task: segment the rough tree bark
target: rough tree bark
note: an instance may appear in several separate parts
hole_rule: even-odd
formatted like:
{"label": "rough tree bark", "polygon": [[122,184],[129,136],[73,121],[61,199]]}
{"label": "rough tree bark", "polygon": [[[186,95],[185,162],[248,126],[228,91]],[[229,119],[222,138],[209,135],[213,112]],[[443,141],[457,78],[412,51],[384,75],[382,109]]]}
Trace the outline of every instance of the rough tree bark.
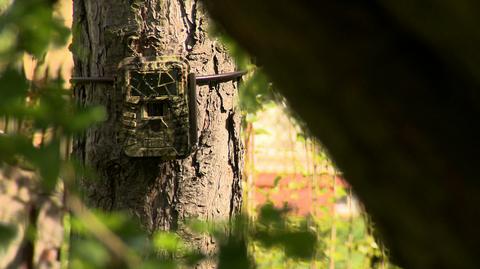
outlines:
{"label": "rough tree bark", "polygon": [[[83,137],[79,137],[74,144],[74,155],[97,172],[99,179],[91,181],[82,180],[88,205],[106,210],[125,210],[138,217],[149,232],[161,229],[178,231],[202,251],[211,252],[215,244],[210,238],[187,235],[182,228],[182,220],[194,217],[207,220],[227,219],[239,211],[241,202],[241,183],[242,151],[239,134],[240,118],[235,107],[237,83],[229,82],[213,86],[197,87],[198,121],[199,144],[197,149],[186,159],[162,162],[154,158],[129,158],[123,153],[121,137],[119,131],[121,127],[122,103],[123,97],[119,90],[108,84],[76,85],[74,95],[81,104],[100,104],[106,106],[108,118],[105,122],[88,130]],[[74,76],[116,76],[119,62],[128,56],[148,56],[179,55],[185,57],[196,74],[208,74],[234,71],[234,64],[222,45],[207,35],[208,21],[198,0],[151,0],[139,1],[117,0],[74,0],[74,39],[72,47],[75,65]]]}

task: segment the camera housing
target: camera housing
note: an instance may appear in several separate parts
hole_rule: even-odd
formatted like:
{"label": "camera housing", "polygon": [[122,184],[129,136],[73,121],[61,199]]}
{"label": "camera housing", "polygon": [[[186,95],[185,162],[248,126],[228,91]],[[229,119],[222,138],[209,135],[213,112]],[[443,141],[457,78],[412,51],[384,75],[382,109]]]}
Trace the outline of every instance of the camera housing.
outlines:
{"label": "camera housing", "polygon": [[197,142],[197,112],[195,75],[190,73],[190,68],[187,61],[180,57],[130,57],[123,60],[119,67],[120,74],[116,83],[122,90],[124,101],[122,116],[122,127],[124,135],[124,153],[130,157],[158,157],[165,160],[184,158],[191,153]]}

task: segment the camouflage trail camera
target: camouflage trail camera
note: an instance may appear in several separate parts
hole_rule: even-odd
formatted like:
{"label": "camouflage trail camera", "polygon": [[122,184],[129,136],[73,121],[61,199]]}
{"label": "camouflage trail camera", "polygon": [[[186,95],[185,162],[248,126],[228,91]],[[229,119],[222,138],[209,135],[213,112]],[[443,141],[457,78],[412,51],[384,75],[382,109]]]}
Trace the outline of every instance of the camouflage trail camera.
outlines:
{"label": "camouflage trail camera", "polygon": [[125,100],[124,105],[122,122],[125,139],[124,151],[127,156],[134,157],[160,157],[166,160],[188,157],[197,141],[196,96],[195,74],[190,74],[189,65],[182,57],[155,57],[151,58],[133,57],[124,59],[119,67],[120,71],[117,82],[124,95]]}

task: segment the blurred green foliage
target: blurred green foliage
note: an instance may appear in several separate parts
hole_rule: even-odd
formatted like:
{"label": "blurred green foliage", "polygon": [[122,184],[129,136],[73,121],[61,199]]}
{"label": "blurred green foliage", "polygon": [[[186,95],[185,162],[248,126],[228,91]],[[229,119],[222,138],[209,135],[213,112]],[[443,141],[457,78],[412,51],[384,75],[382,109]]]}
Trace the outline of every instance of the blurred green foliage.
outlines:
{"label": "blurred green foliage", "polygon": [[[61,145],[65,145],[70,136],[83,131],[89,126],[104,119],[105,115],[104,109],[100,107],[78,107],[71,99],[71,92],[64,88],[64,80],[58,75],[51,77],[48,71],[40,73],[44,57],[49,49],[65,44],[69,36],[69,31],[53,13],[54,6],[56,1],[43,0],[0,1],[0,127],[0,170],[9,166],[18,166],[24,169],[36,171],[43,189],[38,191],[44,193],[48,193],[56,187],[59,179],[66,176],[61,174],[68,167],[75,167],[67,159],[61,151]],[[0,224],[0,246],[7,246],[15,236],[18,227]],[[37,63],[33,79],[27,79],[24,69],[23,62],[24,54],[36,59]],[[28,230],[29,235],[36,232]],[[36,239],[27,237],[31,242]],[[40,139],[33,139],[40,134]]]}
{"label": "blurred green foliage", "polygon": [[207,222],[196,220],[189,221],[187,225],[192,234],[212,236],[219,247],[217,254],[208,255],[191,249],[188,242],[174,232],[160,231],[150,236],[143,232],[138,223],[125,213],[111,213],[95,212],[94,217],[117,236],[126,247],[127,253],[119,255],[115,251],[103,236],[98,233],[99,228],[86,218],[76,217],[72,219],[72,230],[76,236],[71,239],[70,268],[190,268],[202,260],[210,260],[218,264],[217,268],[256,268],[255,259],[249,244],[254,243],[269,248],[276,248],[283,249],[287,257],[299,261],[308,261],[317,251],[317,236],[303,220],[292,227],[286,214],[288,210],[284,209],[278,209],[269,204],[262,208],[257,222],[249,223],[247,216],[239,216],[230,222]]}
{"label": "blurred green foliage", "polygon": [[[193,234],[207,234],[213,236],[219,248],[215,254],[209,255],[190,248],[188,243],[174,232],[161,231],[148,235],[138,222],[127,213],[118,212],[108,213],[87,211],[86,215],[76,212],[64,222],[71,229],[73,236],[69,238],[69,246],[61,249],[68,250],[68,254],[62,252],[63,267],[75,268],[190,268],[202,260],[212,260],[218,264],[218,268],[292,268],[297,265],[309,265],[313,261],[320,264],[325,262],[328,243],[324,240],[329,228],[323,228],[325,223],[311,218],[292,218],[287,208],[276,208],[269,203],[259,209],[256,221],[242,215],[227,223],[214,223],[192,220],[187,224]],[[0,118],[4,123],[4,133],[0,134],[0,168],[7,165],[14,165],[37,171],[45,190],[52,191],[60,179],[69,180],[77,173],[85,173],[89,171],[62,156],[61,145],[73,135],[81,132],[90,126],[105,119],[105,110],[100,107],[80,107],[72,101],[70,91],[64,88],[61,76],[51,77],[46,74],[28,81],[23,70],[22,56],[26,54],[33,56],[41,63],[48,49],[66,43],[69,32],[52,13],[55,1],[47,0],[0,1]],[[240,69],[245,69],[250,72],[240,88],[240,104],[246,120],[254,120],[257,111],[276,98],[269,79],[233,41],[222,35],[222,39],[237,60]],[[372,254],[372,249],[376,249],[372,238],[368,237],[363,219],[356,219],[353,227],[339,224],[339,241],[345,240],[348,228],[358,253],[349,257],[356,264],[364,264],[366,258],[379,253]],[[0,245],[9,244],[16,232],[16,227],[0,224]],[[342,268],[346,249],[338,245],[338,268]],[[33,143],[34,135],[39,133],[43,135],[40,145]],[[15,122],[16,130],[12,130],[6,122]],[[47,131],[51,136],[44,138]],[[275,184],[279,184],[280,176]],[[368,268],[360,266],[354,268]]]}
{"label": "blurred green foliage", "polygon": [[[82,131],[92,124],[105,118],[104,108],[98,107],[92,107],[88,108],[76,106],[71,100],[71,92],[63,87],[64,82],[60,76],[49,77],[48,72],[40,77],[36,76],[33,80],[28,80],[25,75],[23,67],[23,55],[28,54],[37,59],[40,66],[45,55],[50,48],[65,44],[69,35],[69,29],[64,27],[59,18],[54,17],[53,12],[55,1],[43,0],[19,0],[9,3],[3,0],[0,21],[0,118],[4,123],[4,134],[0,136],[0,164],[20,165],[26,168],[38,170],[47,191],[52,190],[56,185],[61,169],[65,164],[61,157],[60,148],[61,141],[74,134]],[[33,138],[35,133],[44,133],[48,130],[52,136],[48,139],[43,139],[40,145],[33,145]],[[16,130],[9,130],[7,122],[15,122]]]}
{"label": "blurred green foliage", "polygon": [[[55,46],[64,45],[69,35],[69,30],[61,23],[59,19],[53,16],[53,7],[56,1],[46,0],[17,0],[9,5],[5,0],[0,6],[5,6],[0,19],[0,35],[4,39],[0,39],[4,42],[0,56],[4,59],[14,61],[19,54],[26,52],[40,59],[51,45]],[[5,42],[11,45],[5,47]],[[6,36],[9,40],[5,39]]]}
{"label": "blurred green foliage", "polygon": [[[11,225],[8,225],[0,223],[0,243],[8,244],[15,236],[17,232],[17,228]],[[0,250],[2,246],[2,245],[3,244],[0,244]]]}
{"label": "blurred green foliage", "polygon": [[[259,241],[250,241],[249,246],[255,261],[257,268],[332,268],[349,269],[400,269],[389,262],[386,252],[376,241],[372,233],[373,225],[366,216],[364,212],[351,211],[349,216],[334,214],[331,207],[338,203],[342,203],[348,206],[347,200],[351,198],[351,193],[346,186],[336,186],[335,195],[323,204],[316,204],[314,212],[306,216],[300,216],[288,210],[288,203],[282,208],[275,208],[270,202],[250,213],[257,216],[255,223],[269,227],[276,226],[283,230],[285,234],[279,233],[280,237],[274,233],[264,236],[266,244]],[[312,241],[313,237],[302,237],[300,232],[296,238],[292,238],[287,235],[300,227],[304,227],[303,232],[308,231],[315,235],[316,240]],[[313,195],[320,197],[326,195],[330,191],[320,188]],[[272,193],[278,191],[278,183],[269,190],[264,189],[266,197],[270,196],[268,192]],[[332,233],[336,235],[332,242]],[[292,185],[286,185],[289,190]],[[307,173],[307,177],[313,176]],[[282,244],[276,244],[279,240]],[[283,221],[278,222],[279,218]]]}

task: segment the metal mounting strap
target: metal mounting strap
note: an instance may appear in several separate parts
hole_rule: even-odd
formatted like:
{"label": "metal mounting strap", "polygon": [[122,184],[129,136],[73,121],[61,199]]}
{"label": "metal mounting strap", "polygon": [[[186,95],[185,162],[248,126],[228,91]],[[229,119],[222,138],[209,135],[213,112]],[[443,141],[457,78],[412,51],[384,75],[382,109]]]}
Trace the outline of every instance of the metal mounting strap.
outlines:
{"label": "metal mounting strap", "polygon": [[[236,71],[234,72],[225,73],[219,74],[206,75],[200,76],[196,76],[195,80],[197,85],[206,85],[231,81],[240,78],[248,72],[244,71]],[[75,84],[98,83],[105,83],[107,84],[116,82],[114,77],[73,77],[70,79],[70,83]]]}

